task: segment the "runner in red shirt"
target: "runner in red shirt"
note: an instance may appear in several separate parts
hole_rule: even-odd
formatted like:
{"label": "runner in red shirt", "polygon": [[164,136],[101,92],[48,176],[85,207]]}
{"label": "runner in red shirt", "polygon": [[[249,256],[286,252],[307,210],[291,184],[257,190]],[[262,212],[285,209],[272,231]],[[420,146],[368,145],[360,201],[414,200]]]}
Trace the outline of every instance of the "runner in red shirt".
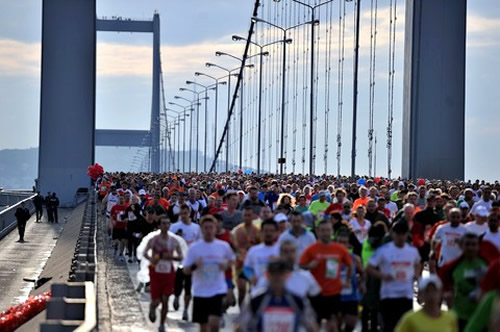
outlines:
{"label": "runner in red shirt", "polygon": [[[149,267],[151,300],[149,318],[153,323],[156,319],[156,309],[161,301],[162,305],[159,331],[165,331],[164,325],[168,311],[168,304],[169,296],[174,293],[175,275],[175,270],[172,261],[183,261],[182,251],[178,242],[174,237],[169,236],[168,231],[170,227],[170,221],[165,214],[160,220],[160,234],[150,239],[144,251],[144,257],[152,263]],[[148,254],[151,249],[152,255]]]}
{"label": "runner in red shirt", "polygon": [[123,254],[123,252],[127,245],[128,234],[127,233],[127,221],[124,217],[126,208],[131,204],[126,202],[123,192],[120,192],[118,204],[114,205],[111,210],[110,215],[112,222],[112,237],[114,244],[114,254],[119,256],[119,261],[125,261]]}

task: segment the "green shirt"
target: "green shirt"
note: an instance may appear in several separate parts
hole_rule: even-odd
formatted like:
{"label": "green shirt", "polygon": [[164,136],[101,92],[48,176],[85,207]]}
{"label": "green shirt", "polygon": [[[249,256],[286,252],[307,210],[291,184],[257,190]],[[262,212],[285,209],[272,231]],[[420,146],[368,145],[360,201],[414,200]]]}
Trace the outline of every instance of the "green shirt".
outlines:
{"label": "green shirt", "polygon": [[469,298],[470,293],[479,287],[479,276],[487,269],[487,265],[481,258],[477,258],[472,261],[465,260],[465,259],[458,263],[454,270],[453,269],[452,277],[454,281],[454,300],[453,309],[459,319],[466,320],[473,314],[478,304],[473,299]]}
{"label": "green shirt", "polygon": [[472,316],[469,320],[465,328],[464,332],[480,332],[488,328],[492,318],[496,315],[498,315],[498,310],[500,306],[500,291],[491,291],[484,295],[477,308]]}
{"label": "green shirt", "polygon": [[308,207],[307,205],[303,207],[299,205],[297,205],[295,209],[295,211],[297,211],[301,213],[303,213],[307,211],[308,211]]}
{"label": "green shirt", "polygon": [[311,203],[309,207],[309,211],[313,213],[316,217],[318,214],[318,212],[326,210],[330,204],[329,202],[325,200],[322,204],[319,199]]}

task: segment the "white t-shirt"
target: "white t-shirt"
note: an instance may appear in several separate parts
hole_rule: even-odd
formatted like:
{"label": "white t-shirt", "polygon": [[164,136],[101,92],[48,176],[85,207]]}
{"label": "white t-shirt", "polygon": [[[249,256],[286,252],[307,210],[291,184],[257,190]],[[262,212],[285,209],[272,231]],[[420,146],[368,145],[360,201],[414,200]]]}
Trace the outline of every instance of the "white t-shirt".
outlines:
{"label": "white t-shirt", "polygon": [[[199,225],[195,223],[191,222],[190,224],[186,224],[181,221],[179,221],[171,225],[170,230],[172,232],[180,236],[185,240],[188,245],[190,245],[201,238],[201,230]],[[179,232],[180,229],[183,232]]]}
{"label": "white t-shirt", "polygon": [[[258,280],[264,276],[269,262],[272,257],[279,257],[279,248],[277,244],[270,246],[266,246],[263,242],[250,248],[246,256],[244,263],[244,269],[252,269],[253,273]],[[252,290],[256,289],[252,286]]]}
{"label": "white t-shirt", "polygon": [[288,229],[280,235],[277,242],[279,247],[283,242],[288,241],[295,243],[297,250],[297,260],[299,259],[306,248],[312,244],[316,242],[316,239],[312,232],[311,232],[303,228],[303,233],[297,237],[291,233],[291,229]]}
{"label": "white t-shirt", "polygon": [[415,264],[420,262],[420,256],[416,248],[406,243],[402,248],[396,246],[392,241],[377,249],[369,261],[369,265],[378,267],[382,273],[392,275],[393,281],[386,281],[382,280],[381,284],[380,295],[381,299],[392,298],[404,298],[413,299],[414,268]]}
{"label": "white t-shirt", "polygon": [[492,233],[489,229],[485,234],[483,238],[483,241],[488,241],[492,243],[496,246],[499,251],[500,249],[500,231],[495,232],[497,233]]}
{"label": "white t-shirt", "polygon": [[468,232],[471,232],[480,236],[486,233],[488,230],[489,229],[487,223],[484,223],[481,225],[478,224],[474,221],[470,222],[468,222],[468,223],[464,225]]}
{"label": "white t-shirt", "polygon": [[371,226],[371,222],[370,221],[365,219],[365,223],[362,227],[359,223],[357,219],[351,219],[349,223],[352,225],[353,231],[357,239],[358,239],[359,243],[363,243],[363,241],[367,238],[368,234],[368,230]]}
{"label": "white t-shirt", "polygon": [[107,206],[106,210],[108,215],[108,217],[110,213],[113,206],[114,206],[119,203],[119,198],[118,194],[113,194],[110,192],[107,197]]}
{"label": "white t-shirt", "polygon": [[457,227],[452,227],[449,222],[445,224],[438,227],[434,236],[433,240],[440,241],[441,245],[441,254],[439,259],[438,266],[440,267],[452,260],[460,256],[462,252],[459,245],[459,241],[462,237],[467,231],[466,227],[462,225],[458,225]]}
{"label": "white t-shirt", "polygon": [[202,207],[200,202],[197,200],[193,203],[189,200],[187,200],[186,203],[186,205],[190,207],[193,212],[194,210],[194,215],[196,220],[198,220],[200,217],[200,213],[201,207]]}
{"label": "white t-shirt", "polygon": [[470,212],[471,215],[475,215],[477,211],[478,207],[482,206],[486,208],[489,212],[491,210],[493,201],[491,199],[487,202],[485,202],[482,198],[476,202],[471,209]]}
{"label": "white t-shirt", "polygon": [[223,263],[234,262],[235,258],[234,254],[228,243],[217,239],[211,242],[207,242],[203,240],[198,241],[191,245],[188,250],[183,263],[184,266],[193,266],[201,257],[202,265],[193,271],[193,296],[207,298],[227,293],[227,284],[225,280],[225,271],[220,269],[219,264]]}
{"label": "white t-shirt", "polygon": [[387,208],[390,212],[390,214],[391,218],[395,216],[397,214],[398,210],[397,204],[391,201],[390,201],[385,204],[385,208]]}
{"label": "white t-shirt", "polygon": [[[286,290],[295,295],[302,298],[307,297],[313,297],[319,295],[321,291],[321,288],[311,273],[308,271],[300,269],[296,269],[291,272],[288,278],[287,278],[285,286]],[[269,282],[267,276],[260,279],[255,287],[256,291],[252,292],[252,296],[258,295],[264,289],[268,288]]]}

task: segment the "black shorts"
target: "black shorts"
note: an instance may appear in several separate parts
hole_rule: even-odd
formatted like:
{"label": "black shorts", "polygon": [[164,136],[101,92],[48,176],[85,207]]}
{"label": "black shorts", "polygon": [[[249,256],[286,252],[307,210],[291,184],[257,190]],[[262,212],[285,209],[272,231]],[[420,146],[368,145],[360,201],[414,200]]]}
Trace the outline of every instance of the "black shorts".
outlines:
{"label": "black shorts", "polygon": [[359,302],[357,301],[347,301],[345,302],[341,302],[341,305],[340,312],[345,315],[352,315],[357,316],[359,312],[358,313]]}
{"label": "black shorts", "polygon": [[114,240],[119,240],[126,239],[128,238],[127,231],[123,229],[113,229],[112,234],[113,241]]}
{"label": "black shorts", "polygon": [[336,316],[340,311],[341,304],[340,299],[340,295],[326,296],[321,295],[311,298],[311,302],[312,306],[316,313],[318,322],[320,322],[324,319],[329,320],[334,316]]}
{"label": "black shorts", "polygon": [[222,317],[222,301],[226,294],[219,294],[209,298],[197,297],[193,297],[193,322],[201,324],[204,324],[208,322],[209,316],[213,316]]}
{"label": "black shorts", "polygon": [[177,298],[178,297],[180,296],[183,290],[184,290],[184,295],[187,296],[191,296],[192,276],[193,275],[185,275],[182,268],[178,268],[176,272],[175,285],[174,290],[174,294]]}

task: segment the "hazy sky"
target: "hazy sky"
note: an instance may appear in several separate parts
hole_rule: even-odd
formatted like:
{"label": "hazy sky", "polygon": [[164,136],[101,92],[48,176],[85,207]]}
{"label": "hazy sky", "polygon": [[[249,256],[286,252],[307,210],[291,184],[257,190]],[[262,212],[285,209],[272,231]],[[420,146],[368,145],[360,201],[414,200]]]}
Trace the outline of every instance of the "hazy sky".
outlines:
{"label": "hazy sky", "polygon": [[[192,79],[195,71],[207,71],[203,63],[210,61],[230,66],[235,64],[229,60],[215,58],[214,52],[218,50],[239,54],[243,52],[243,46],[231,41],[231,34],[246,34],[254,0],[158,0],[98,0],[97,16],[119,16],[149,20],[156,9],[160,13],[161,25],[162,59],[167,97],[172,98],[186,79]],[[0,149],[36,147],[38,143],[39,127],[41,10],[42,0],[0,1]],[[468,1],[467,75],[466,102],[466,178],[497,179],[499,174],[497,170],[500,159],[495,144],[500,134],[500,118],[498,94],[500,83],[500,2],[493,0]],[[149,117],[151,101],[151,48],[152,38],[149,34],[107,33],[99,32],[98,36],[97,55],[97,128],[145,129],[149,127]],[[401,142],[402,66],[403,46],[401,41],[398,45],[394,135],[394,175],[400,175]],[[359,173],[367,173],[365,123],[361,123],[358,151]],[[385,160],[384,137],[380,137],[378,150],[380,159],[378,169],[385,175]],[[350,145],[346,141],[344,149],[343,171],[348,173]],[[399,0],[399,38],[402,34],[404,15],[404,1]],[[382,113],[380,121],[376,120],[376,127],[381,136],[385,133],[386,114]],[[369,29],[366,11],[369,1],[365,1],[363,29]],[[346,114],[344,135],[349,138],[350,118]],[[360,92],[361,104],[366,103],[366,90]],[[379,5],[382,9],[388,7],[388,0],[379,0]],[[360,85],[367,86],[368,77],[361,79]]]}

